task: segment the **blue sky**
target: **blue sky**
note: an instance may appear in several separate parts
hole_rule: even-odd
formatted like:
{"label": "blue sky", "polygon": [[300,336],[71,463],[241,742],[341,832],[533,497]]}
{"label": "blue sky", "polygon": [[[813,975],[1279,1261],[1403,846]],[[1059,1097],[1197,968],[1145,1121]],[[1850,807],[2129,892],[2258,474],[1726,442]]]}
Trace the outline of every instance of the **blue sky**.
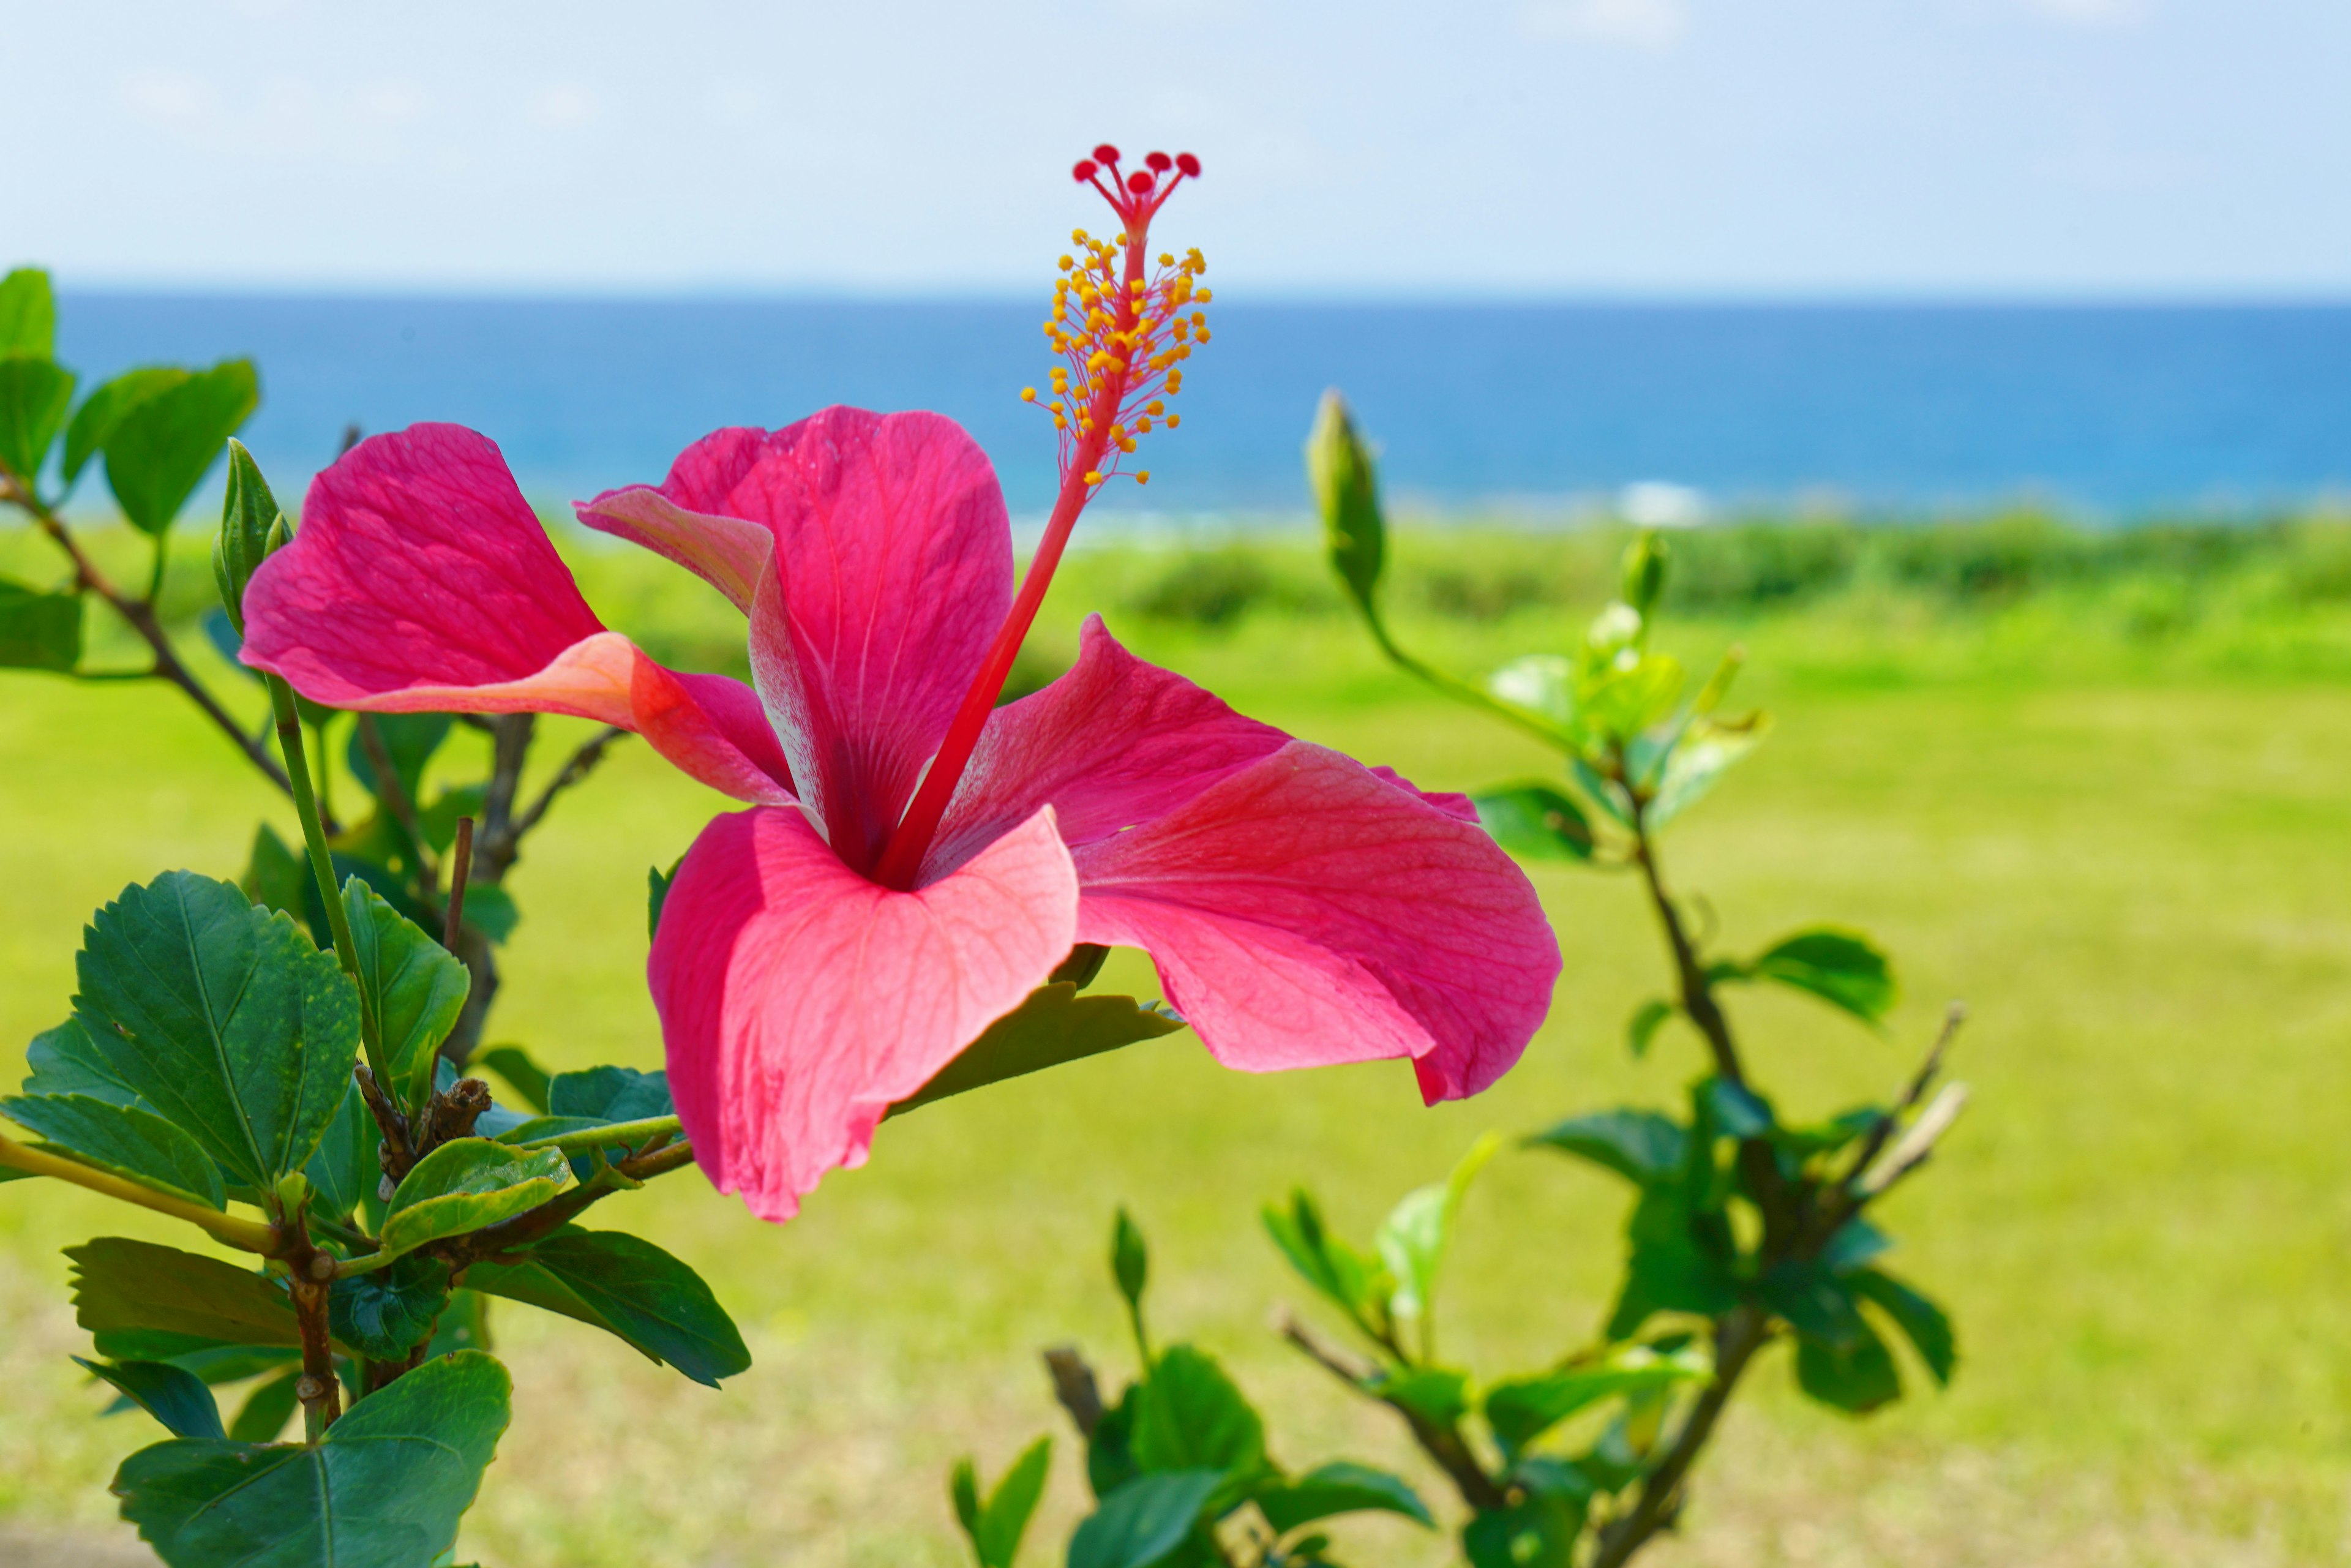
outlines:
{"label": "blue sky", "polygon": [[12,84],[0,104],[12,192],[0,207],[0,261],[44,260],[69,285],[426,290],[1008,292],[1039,290],[1069,225],[1096,221],[1065,171],[1093,141],[1196,152],[1207,176],[1169,210],[1163,237],[1205,246],[1218,282],[1269,295],[2341,297],[2350,293],[2351,6],[2341,0],[1462,0],[1418,5],[1191,0],[1125,4],[467,1],[362,6],[314,0],[0,0]]}

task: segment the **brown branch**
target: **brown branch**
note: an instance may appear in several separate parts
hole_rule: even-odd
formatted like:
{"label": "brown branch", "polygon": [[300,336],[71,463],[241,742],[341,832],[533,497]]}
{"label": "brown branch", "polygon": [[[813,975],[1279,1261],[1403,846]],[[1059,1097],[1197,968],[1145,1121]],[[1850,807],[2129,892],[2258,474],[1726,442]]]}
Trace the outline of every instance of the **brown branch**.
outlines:
{"label": "brown branch", "polygon": [[1058,1400],[1070,1416],[1082,1437],[1091,1440],[1106,1412],[1094,1372],[1073,1346],[1051,1347],[1041,1353]]}
{"label": "brown branch", "polygon": [[305,1414],[306,1436],[315,1443],[340,1415],[340,1385],[333,1364],[329,1303],[337,1261],[331,1255],[316,1250],[308,1237],[304,1210],[297,1207],[292,1213],[287,1257],[301,1350],[301,1373],[296,1393]]}
{"label": "brown branch", "polygon": [[1404,1418],[1419,1446],[1447,1475],[1467,1502],[1481,1512],[1508,1507],[1509,1498],[1504,1487],[1487,1472],[1455,1424],[1439,1425],[1381,1392],[1374,1370],[1354,1362],[1343,1353],[1321,1342],[1306,1326],[1285,1310],[1277,1316],[1277,1328],[1285,1339],[1357,1393],[1386,1405]]}
{"label": "brown branch", "polygon": [[574,1187],[540,1205],[509,1219],[456,1238],[434,1249],[455,1270],[538,1240],[613,1192],[694,1163],[691,1143],[683,1141],[646,1151],[611,1166],[611,1181],[600,1177]]}
{"label": "brown branch", "polygon": [[1619,1568],[1676,1518],[1681,1505],[1683,1484],[1729,1404],[1738,1380],[1768,1338],[1768,1318],[1756,1308],[1742,1306],[1717,1322],[1715,1380],[1696,1402],[1662,1463],[1646,1478],[1633,1511],[1602,1529],[1598,1551],[1589,1568]]}
{"label": "brown branch", "polygon": [[461,815],[456,821],[449,891],[446,900],[443,946],[453,953],[456,952],[463,929],[463,912],[466,887],[470,875],[473,854],[474,818]]}
{"label": "brown branch", "polygon": [[559,793],[583,780],[600,764],[611,746],[632,733],[610,725],[576,751],[530,807],[513,821],[508,837],[517,843],[539,824]]}

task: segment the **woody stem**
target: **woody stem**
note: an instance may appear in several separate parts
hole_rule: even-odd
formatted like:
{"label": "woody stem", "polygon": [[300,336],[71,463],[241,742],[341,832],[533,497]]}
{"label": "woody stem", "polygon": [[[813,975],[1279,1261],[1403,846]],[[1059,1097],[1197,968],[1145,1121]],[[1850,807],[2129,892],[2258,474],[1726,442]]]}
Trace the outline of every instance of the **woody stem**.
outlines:
{"label": "woody stem", "polygon": [[[1034,620],[1078,517],[1097,487],[1086,480],[1101,465],[1131,371],[1123,364],[1106,375],[1089,412],[1092,426],[1081,433],[1043,536],[1013,604],[952,722],[922,783],[883,852],[872,875],[883,886],[908,891]],[[1117,305],[1119,330],[1132,331],[1135,318],[1134,282],[1143,277],[1145,234],[1129,229],[1124,279]]]}

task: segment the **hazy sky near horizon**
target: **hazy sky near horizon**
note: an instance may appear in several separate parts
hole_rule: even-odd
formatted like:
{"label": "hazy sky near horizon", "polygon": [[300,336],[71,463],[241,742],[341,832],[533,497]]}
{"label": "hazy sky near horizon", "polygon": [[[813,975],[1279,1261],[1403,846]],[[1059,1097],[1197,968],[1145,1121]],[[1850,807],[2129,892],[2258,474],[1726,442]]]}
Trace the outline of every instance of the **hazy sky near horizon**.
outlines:
{"label": "hazy sky near horizon", "polygon": [[1459,0],[1445,5],[1121,2],[753,4],[739,0],[417,0],[368,7],[317,0],[0,0],[13,82],[0,103],[0,132],[17,151],[0,218],[0,264],[43,261],[68,286],[402,290],[1040,292],[1071,224],[1105,226],[1067,166],[1097,140],[1198,153],[1207,176],[1162,218],[1161,239],[1204,246],[1217,283],[1282,296],[1506,294],[2335,297],[2350,296],[2351,6],[2343,0]]}

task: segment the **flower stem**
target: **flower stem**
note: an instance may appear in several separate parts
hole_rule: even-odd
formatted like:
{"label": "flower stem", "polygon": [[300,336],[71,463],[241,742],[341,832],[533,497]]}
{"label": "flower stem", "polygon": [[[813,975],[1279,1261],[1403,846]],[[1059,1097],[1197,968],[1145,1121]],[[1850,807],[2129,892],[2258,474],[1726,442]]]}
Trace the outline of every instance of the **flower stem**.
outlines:
{"label": "flower stem", "polygon": [[268,1224],[231,1216],[193,1202],[166,1195],[140,1184],[0,1135],[0,1165],[31,1175],[51,1176],[115,1198],[194,1224],[227,1245],[266,1256],[274,1253],[279,1246],[278,1233]]}

